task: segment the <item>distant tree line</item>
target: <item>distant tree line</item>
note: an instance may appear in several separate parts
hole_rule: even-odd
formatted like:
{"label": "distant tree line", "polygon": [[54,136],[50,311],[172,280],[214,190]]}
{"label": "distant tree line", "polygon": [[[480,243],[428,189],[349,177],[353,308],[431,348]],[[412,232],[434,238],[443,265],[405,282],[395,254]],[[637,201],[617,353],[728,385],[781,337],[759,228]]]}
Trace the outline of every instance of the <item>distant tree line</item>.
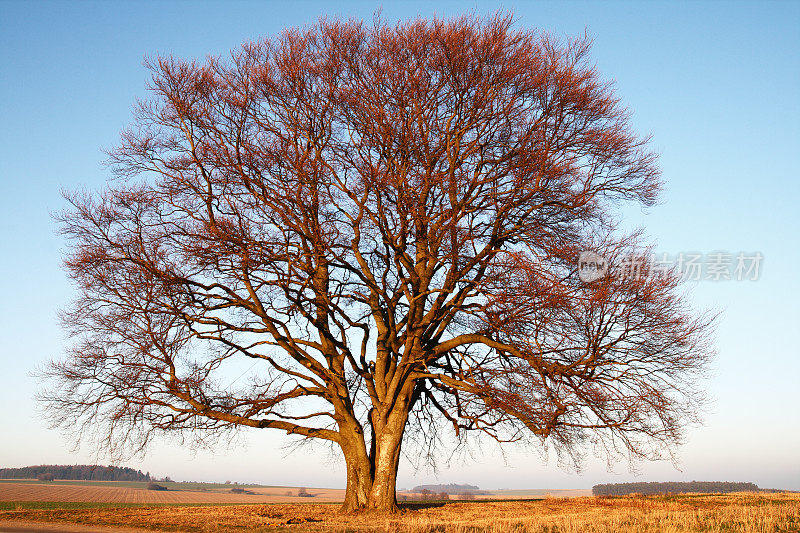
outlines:
{"label": "distant tree line", "polygon": [[145,474],[140,471],[127,467],[92,465],[40,465],[17,468],[0,468],[0,479],[34,479],[51,480],[55,479],[72,480],[119,481],[152,481],[149,472]]}
{"label": "distant tree line", "polygon": [[410,492],[417,493],[423,493],[423,491],[453,495],[472,494],[483,494],[487,491],[480,491],[479,487],[477,486],[466,484],[452,484],[442,484],[420,485],[413,488]]}
{"label": "distant tree line", "polygon": [[689,482],[647,482],[604,484],[593,485],[592,491],[594,496],[618,496],[637,493],[648,495],[652,494],[681,493],[722,493],[737,492],[760,491],[759,487],[753,483],[747,482],[693,481]]}
{"label": "distant tree line", "polygon": [[449,500],[450,496],[447,492],[435,492],[429,489],[423,488],[418,491],[416,487],[413,494],[402,494],[398,496],[400,501],[434,501]]}

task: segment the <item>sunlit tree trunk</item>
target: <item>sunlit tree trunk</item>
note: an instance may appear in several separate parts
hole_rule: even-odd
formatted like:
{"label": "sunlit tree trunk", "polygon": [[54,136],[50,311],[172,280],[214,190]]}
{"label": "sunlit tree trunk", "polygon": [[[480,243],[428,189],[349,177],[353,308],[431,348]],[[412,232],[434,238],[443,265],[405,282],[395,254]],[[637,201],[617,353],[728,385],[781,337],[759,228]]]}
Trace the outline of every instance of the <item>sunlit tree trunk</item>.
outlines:
{"label": "sunlit tree trunk", "polygon": [[345,498],[341,509],[346,512],[351,512],[366,508],[368,503],[373,482],[372,471],[370,459],[366,453],[362,453],[358,446],[354,446],[342,445],[342,450],[345,458],[347,478]]}
{"label": "sunlit tree trunk", "polygon": [[393,435],[385,434],[376,448],[376,455],[371,457],[359,454],[355,448],[343,447],[347,472],[347,479],[346,492],[342,510],[348,512],[371,510],[387,512],[393,512],[397,510],[396,497],[396,483],[402,434]]}
{"label": "sunlit tree trunk", "polygon": [[369,499],[367,503],[367,508],[382,511],[387,511],[391,512],[397,510],[396,495],[396,483],[403,433],[403,428],[394,427],[386,430],[378,439],[373,460],[375,465],[373,483]]}
{"label": "sunlit tree trunk", "polygon": [[396,498],[396,482],[403,437],[410,410],[413,405],[413,382],[405,386],[391,410],[385,414],[374,408],[370,413],[371,438],[368,452],[365,435],[360,426],[356,424],[345,424],[340,432],[344,437],[340,443],[345,460],[347,471],[347,482],[345,499],[342,508],[344,512],[369,511],[394,512],[398,510]]}

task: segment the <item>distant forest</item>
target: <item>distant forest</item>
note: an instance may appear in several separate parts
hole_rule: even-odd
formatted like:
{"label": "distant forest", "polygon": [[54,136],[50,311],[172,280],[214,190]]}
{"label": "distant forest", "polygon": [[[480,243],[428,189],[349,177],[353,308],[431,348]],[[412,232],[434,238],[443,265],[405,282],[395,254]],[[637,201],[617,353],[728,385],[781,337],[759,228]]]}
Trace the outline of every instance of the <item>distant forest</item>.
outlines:
{"label": "distant forest", "polygon": [[617,496],[635,493],[649,495],[653,494],[702,493],[721,493],[755,491],[760,491],[759,487],[753,483],[747,482],[712,482],[693,481],[689,482],[643,482],[631,483],[599,484],[592,487],[593,496],[606,496],[610,495]]}
{"label": "distant forest", "polygon": [[140,471],[125,467],[94,465],[40,465],[18,468],[0,468],[0,479],[30,479],[34,478],[43,479],[84,480],[107,481],[152,481],[149,472],[145,474]]}
{"label": "distant forest", "polygon": [[436,493],[445,493],[451,495],[476,494],[482,494],[486,491],[481,491],[478,486],[466,484],[454,484],[442,484],[420,485],[413,488],[410,492],[420,493],[424,491],[430,491]]}

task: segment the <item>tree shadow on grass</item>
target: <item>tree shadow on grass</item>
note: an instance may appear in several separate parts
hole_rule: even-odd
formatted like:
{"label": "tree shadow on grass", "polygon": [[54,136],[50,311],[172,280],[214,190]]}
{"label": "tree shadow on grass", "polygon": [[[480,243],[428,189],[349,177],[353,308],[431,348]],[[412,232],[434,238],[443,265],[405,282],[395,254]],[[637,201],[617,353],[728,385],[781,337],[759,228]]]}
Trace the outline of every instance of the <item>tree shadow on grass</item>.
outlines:
{"label": "tree shadow on grass", "polygon": [[452,501],[438,500],[435,501],[410,501],[398,502],[398,508],[405,510],[418,510],[432,508],[441,507],[450,503],[456,503]]}
{"label": "tree shadow on grass", "polygon": [[546,499],[539,497],[533,497],[531,498],[483,498],[471,500],[453,499],[455,500],[429,500],[407,501],[402,501],[398,502],[398,508],[408,510],[418,510],[441,507],[450,504],[466,503],[475,504],[495,502],[523,502],[540,501]]}

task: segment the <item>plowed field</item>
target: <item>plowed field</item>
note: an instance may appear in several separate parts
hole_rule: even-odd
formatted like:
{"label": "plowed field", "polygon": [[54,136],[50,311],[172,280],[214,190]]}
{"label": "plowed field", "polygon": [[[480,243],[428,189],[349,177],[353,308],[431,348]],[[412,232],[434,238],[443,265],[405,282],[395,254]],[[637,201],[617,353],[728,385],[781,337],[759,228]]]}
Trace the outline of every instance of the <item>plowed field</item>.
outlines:
{"label": "plowed field", "polygon": [[343,500],[344,491],[337,489],[307,489],[314,497],[297,497],[297,489],[279,488],[257,488],[247,489],[255,494],[236,494],[224,489],[204,491],[174,490],[164,491],[153,491],[144,489],[109,486],[86,486],[45,484],[38,481],[28,483],[0,483],[0,501],[50,501],[73,502],[96,502],[146,504],[212,504],[275,503],[293,503],[334,502]]}

